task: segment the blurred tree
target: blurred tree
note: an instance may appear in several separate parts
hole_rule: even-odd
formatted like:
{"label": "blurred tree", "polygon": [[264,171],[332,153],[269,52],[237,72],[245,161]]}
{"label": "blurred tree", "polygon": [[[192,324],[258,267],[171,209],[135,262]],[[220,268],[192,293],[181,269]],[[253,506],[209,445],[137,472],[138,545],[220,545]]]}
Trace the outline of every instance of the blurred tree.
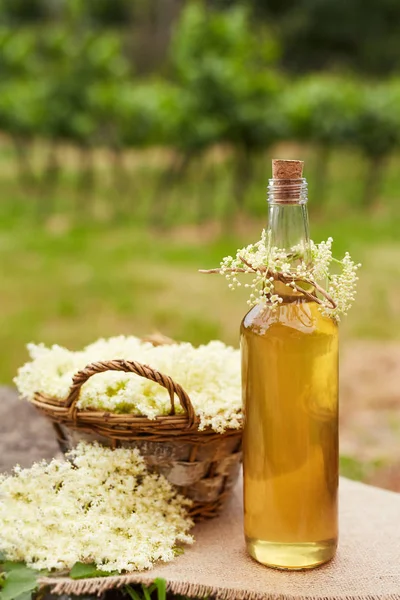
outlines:
{"label": "blurred tree", "polygon": [[10,78],[38,75],[40,68],[40,62],[36,51],[37,45],[37,37],[32,29],[19,28],[18,33],[12,29],[4,26],[0,28],[0,71],[3,82],[7,79]]}
{"label": "blurred tree", "polygon": [[13,80],[12,79],[0,83],[0,129],[9,133],[14,144],[19,172],[20,179],[23,184],[31,185],[34,178],[34,173],[31,161],[30,145],[38,131],[38,125],[43,117],[43,91],[35,80],[18,78]]}
{"label": "blurred tree", "polygon": [[395,79],[386,83],[375,86],[368,85],[361,87],[359,94],[360,104],[355,125],[354,143],[364,154],[368,160],[363,201],[364,206],[369,207],[378,199],[381,187],[387,160],[390,155],[400,145],[400,79]]}
{"label": "blurred tree", "polygon": [[[96,137],[97,142],[110,148],[113,154],[114,180],[115,189],[124,192],[129,185],[131,190],[135,182],[129,178],[124,166],[124,152],[126,148],[133,148],[137,149],[163,143],[164,113],[162,106],[164,95],[170,84],[160,81],[141,82],[127,79],[123,81],[100,81],[90,86],[88,93],[90,112],[97,124]],[[124,206],[115,206],[115,214],[118,216],[124,213]]]}
{"label": "blurred tree", "polygon": [[222,12],[208,11],[202,3],[190,3],[184,10],[175,32],[171,49],[171,59],[176,80],[182,89],[182,104],[186,106],[186,111],[181,111],[184,121],[179,128],[185,132],[180,141],[187,147],[181,147],[188,157],[198,154],[215,142],[226,142],[236,149],[236,160],[234,193],[240,207],[243,201],[244,193],[251,178],[254,154],[266,149],[279,138],[281,131],[277,100],[281,84],[280,78],[272,68],[278,54],[277,44],[264,31],[257,35],[251,30],[248,11],[241,6]]}
{"label": "blurred tree", "polygon": [[99,114],[93,102],[92,86],[102,84],[111,86],[123,82],[130,75],[130,68],[122,53],[122,41],[120,36],[112,31],[99,36],[97,32],[87,31],[82,33],[74,32],[67,28],[52,28],[47,33],[41,44],[40,49],[44,65],[43,77],[47,85],[48,118],[43,124],[43,134],[53,140],[53,148],[50,152],[49,174],[55,170],[56,143],[61,139],[75,142],[81,149],[82,186],[87,187],[93,182],[92,155],[92,146],[97,140],[100,127],[105,127],[108,120],[112,120],[112,115]]}
{"label": "blurred tree", "polygon": [[282,98],[282,110],[287,120],[288,130],[286,134],[287,138],[313,144],[317,147],[315,169],[313,180],[314,186],[314,195],[320,203],[324,200],[330,155],[333,148],[348,143],[354,139],[354,134],[359,105],[359,86],[352,80],[345,78],[326,75],[314,75],[297,81],[289,86]]}
{"label": "blurred tree", "polygon": [[2,75],[0,83],[0,128],[10,134],[15,149],[20,178],[23,183],[32,183],[34,176],[30,158],[30,143],[37,134],[41,115],[41,102],[43,98],[43,90],[38,81],[31,80],[40,73],[40,61],[35,50],[36,44],[36,37],[33,31],[25,29],[20,29],[18,35],[14,35],[12,30],[4,27],[0,29],[0,71]]}

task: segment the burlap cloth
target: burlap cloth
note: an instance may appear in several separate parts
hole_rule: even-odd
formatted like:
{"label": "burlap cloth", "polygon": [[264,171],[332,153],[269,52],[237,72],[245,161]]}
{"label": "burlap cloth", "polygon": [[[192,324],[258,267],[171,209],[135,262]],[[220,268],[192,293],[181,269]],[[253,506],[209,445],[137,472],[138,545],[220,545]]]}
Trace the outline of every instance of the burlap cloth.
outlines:
{"label": "burlap cloth", "polygon": [[185,549],[185,553],[171,563],[159,566],[150,571],[126,576],[74,581],[67,579],[42,579],[42,585],[50,584],[54,593],[100,593],[108,589],[135,582],[150,583],[157,577],[167,580],[167,589],[175,593],[204,598],[209,595],[225,600],[270,600],[319,599],[400,600],[400,495],[343,479],[340,486],[340,541],[337,556],[331,563],[310,571],[284,572],[263,567],[248,557],[245,552],[242,528],[242,490],[239,484],[224,514],[216,519],[199,524],[194,531],[196,541],[194,545]]}

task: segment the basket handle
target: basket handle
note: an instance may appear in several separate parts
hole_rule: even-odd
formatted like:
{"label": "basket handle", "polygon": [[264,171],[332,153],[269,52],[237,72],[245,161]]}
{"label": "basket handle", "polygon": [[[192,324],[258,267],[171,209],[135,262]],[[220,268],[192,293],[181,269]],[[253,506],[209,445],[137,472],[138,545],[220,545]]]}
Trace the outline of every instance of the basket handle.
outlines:
{"label": "basket handle", "polygon": [[91,363],[74,375],[72,384],[64,404],[69,410],[70,415],[75,419],[77,409],[76,404],[79,397],[82,385],[92,376],[99,373],[109,371],[116,371],[131,372],[157,383],[166,389],[169,393],[171,405],[170,415],[175,415],[175,404],[174,395],[176,394],[182,407],[186,414],[188,419],[188,427],[192,426],[195,420],[195,412],[189,396],[182,387],[178,384],[169,376],[163,374],[149,366],[135,361],[116,359]]}

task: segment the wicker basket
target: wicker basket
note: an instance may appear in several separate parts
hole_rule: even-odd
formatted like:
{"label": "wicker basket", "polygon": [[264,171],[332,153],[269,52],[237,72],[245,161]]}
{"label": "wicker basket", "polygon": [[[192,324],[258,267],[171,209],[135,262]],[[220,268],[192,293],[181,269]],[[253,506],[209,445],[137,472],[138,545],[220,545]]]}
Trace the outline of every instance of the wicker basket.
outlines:
{"label": "wicker basket", "polygon": [[[171,378],[146,365],[133,361],[120,360],[91,363],[75,375],[67,398],[64,402],[37,392],[32,403],[53,422],[62,452],[68,451],[80,441],[96,441],[112,447],[137,447],[144,457],[149,468],[163,475],[185,495],[193,500],[191,515],[197,520],[216,516],[220,511],[225,499],[236,480],[240,469],[242,431],[235,429],[219,434],[209,428],[203,431],[198,430],[199,421],[189,397],[182,387]],[[168,390],[171,403],[170,414],[151,420],[146,417],[127,414],[114,414],[102,411],[77,409],[77,403],[82,385],[92,376],[108,370],[130,372],[156,382]],[[185,414],[175,414],[175,394],[176,395]]]}

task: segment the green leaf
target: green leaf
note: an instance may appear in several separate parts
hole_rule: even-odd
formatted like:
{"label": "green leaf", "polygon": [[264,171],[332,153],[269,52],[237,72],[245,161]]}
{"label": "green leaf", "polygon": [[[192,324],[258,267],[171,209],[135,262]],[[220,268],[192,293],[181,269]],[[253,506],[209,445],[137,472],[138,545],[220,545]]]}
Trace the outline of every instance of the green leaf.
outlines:
{"label": "green leaf", "polygon": [[24,592],[15,598],[15,600],[31,600],[32,598],[32,591],[26,591],[28,592]]}
{"label": "green leaf", "polygon": [[165,579],[161,578],[156,578],[154,582],[157,588],[158,592],[158,600],[166,600],[166,583]]}
{"label": "green leaf", "polygon": [[114,572],[106,572],[99,570],[95,564],[93,563],[88,564],[80,562],[77,562],[72,568],[69,575],[73,579],[81,579],[99,577],[104,577],[113,575],[117,574]]}
{"label": "green leaf", "polygon": [[151,596],[148,587],[143,584],[142,585],[142,589],[144,597],[145,600],[151,600]]}
{"label": "green leaf", "polygon": [[4,571],[6,572],[17,571],[29,568],[23,562],[5,561],[2,566]]}
{"label": "green leaf", "polygon": [[143,599],[137,591],[130,585],[126,585],[125,588],[126,591],[132,600],[143,600]]}
{"label": "green leaf", "polygon": [[149,594],[151,595],[157,588],[156,584],[154,583],[150,585],[147,589]]}
{"label": "green leaf", "polygon": [[3,566],[6,573],[6,578],[0,594],[0,600],[28,600],[31,596],[32,592],[37,588],[37,582],[38,572],[27,567],[22,563],[14,563],[7,561]]}

